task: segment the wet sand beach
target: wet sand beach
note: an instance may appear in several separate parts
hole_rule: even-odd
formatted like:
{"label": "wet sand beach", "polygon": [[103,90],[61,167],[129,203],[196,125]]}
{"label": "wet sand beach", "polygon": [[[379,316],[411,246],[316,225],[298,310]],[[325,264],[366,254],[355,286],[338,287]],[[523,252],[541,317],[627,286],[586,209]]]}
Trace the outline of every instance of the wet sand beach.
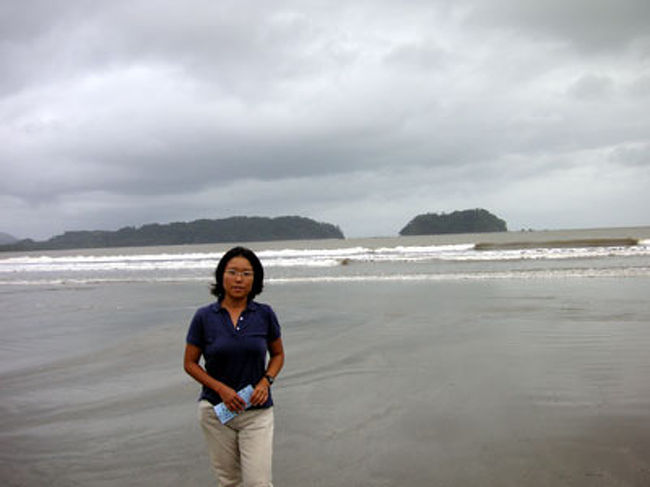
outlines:
{"label": "wet sand beach", "polygon": [[[271,303],[282,321],[288,363],[274,387],[276,422],[274,480],[276,486],[460,486],[650,486],[650,327],[650,278],[579,277],[547,278],[313,282],[270,281],[259,300]],[[209,300],[207,281],[3,288],[3,358],[1,375],[0,477],[6,486],[143,486],[214,485],[196,418],[197,385],[182,371],[181,358],[186,327],[195,308]]]}
{"label": "wet sand beach", "polygon": [[[278,451],[295,453],[278,459],[279,473],[287,470],[290,485],[459,485],[646,485],[650,479],[650,429],[648,376],[650,364],[646,351],[650,342],[648,309],[638,314],[646,292],[613,282],[587,283],[574,281],[548,288],[545,283],[480,283],[434,286],[425,290],[420,286],[365,288],[351,294],[341,288],[332,324],[337,331],[308,329],[303,333],[316,339],[298,348],[294,360],[311,365],[306,370],[287,372],[281,402],[292,406],[277,411],[288,432],[278,436]],[[309,405],[294,412],[293,405],[302,401]],[[368,303],[362,313],[357,303]],[[597,298],[602,292],[608,299]]]}

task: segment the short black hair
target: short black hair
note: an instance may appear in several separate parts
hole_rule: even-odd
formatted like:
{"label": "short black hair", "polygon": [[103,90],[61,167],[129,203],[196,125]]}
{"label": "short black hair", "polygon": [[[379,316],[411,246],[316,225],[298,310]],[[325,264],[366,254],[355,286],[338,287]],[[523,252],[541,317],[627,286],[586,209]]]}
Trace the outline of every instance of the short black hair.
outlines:
{"label": "short black hair", "polygon": [[211,293],[220,300],[224,298],[225,294],[225,290],[223,286],[223,278],[226,266],[231,259],[235,257],[243,257],[247,259],[253,268],[254,275],[254,279],[251,291],[247,298],[249,302],[256,296],[261,293],[263,289],[263,283],[264,273],[262,265],[259,259],[253,251],[244,247],[238,246],[231,249],[224,254],[220,260],[215,270],[215,282],[211,287]]}

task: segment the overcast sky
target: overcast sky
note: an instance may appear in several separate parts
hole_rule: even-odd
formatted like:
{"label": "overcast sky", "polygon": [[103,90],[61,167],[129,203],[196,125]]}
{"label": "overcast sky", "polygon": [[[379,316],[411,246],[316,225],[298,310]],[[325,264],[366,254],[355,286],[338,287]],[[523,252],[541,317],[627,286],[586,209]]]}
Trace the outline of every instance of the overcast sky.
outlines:
{"label": "overcast sky", "polygon": [[646,0],[415,0],[338,1],[90,0],[11,0],[0,3],[0,230],[21,238],[45,239],[68,230],[103,229],[239,215],[300,215],[339,225],[347,237],[395,235],[415,214],[483,207],[505,219],[511,230],[650,225],[650,2]]}

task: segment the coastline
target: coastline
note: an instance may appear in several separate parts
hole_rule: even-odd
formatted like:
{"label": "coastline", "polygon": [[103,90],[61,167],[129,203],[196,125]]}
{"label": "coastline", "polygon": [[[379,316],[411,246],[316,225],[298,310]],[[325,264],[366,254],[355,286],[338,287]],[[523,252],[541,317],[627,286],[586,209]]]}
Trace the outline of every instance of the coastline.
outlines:
{"label": "coastline", "polygon": [[134,247],[115,247],[45,250],[11,251],[0,252],[0,260],[21,256],[35,256],[40,255],[67,256],[83,254],[109,255],[120,255],[126,252],[130,254],[173,253],[186,252],[189,248],[196,252],[224,252],[233,246],[239,244],[249,247],[255,251],[266,250],[296,249],[300,250],[318,248],[325,249],[348,248],[371,243],[373,247],[397,245],[419,245],[423,242],[430,245],[475,244],[479,243],[492,244],[519,243],[530,244],[552,241],[613,239],[633,239],[639,241],[650,239],[650,226],[588,228],[584,229],[569,229],[475,233],[446,234],[411,236],[387,236],[351,237],[340,239],[250,241],[244,242],[223,242],[199,244],[167,245],[158,245]]}
{"label": "coastline", "polygon": [[480,242],[474,245],[475,250],[495,250],[504,249],[513,250],[537,248],[543,248],[547,249],[558,248],[577,248],[600,247],[622,247],[639,245],[641,239],[623,238],[596,238],[592,239],[553,240],[534,242],[525,242],[521,241],[501,243],[488,243]]}

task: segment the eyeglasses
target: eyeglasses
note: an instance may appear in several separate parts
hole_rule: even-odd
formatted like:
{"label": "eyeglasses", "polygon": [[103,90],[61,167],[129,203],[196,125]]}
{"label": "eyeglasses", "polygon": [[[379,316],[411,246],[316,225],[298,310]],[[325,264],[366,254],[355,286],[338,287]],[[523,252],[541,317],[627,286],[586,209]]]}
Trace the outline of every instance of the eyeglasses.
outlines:
{"label": "eyeglasses", "polygon": [[240,277],[248,279],[253,277],[254,276],[254,272],[249,270],[243,271],[238,271],[234,269],[228,269],[224,271],[227,276],[235,278],[236,277]]}

